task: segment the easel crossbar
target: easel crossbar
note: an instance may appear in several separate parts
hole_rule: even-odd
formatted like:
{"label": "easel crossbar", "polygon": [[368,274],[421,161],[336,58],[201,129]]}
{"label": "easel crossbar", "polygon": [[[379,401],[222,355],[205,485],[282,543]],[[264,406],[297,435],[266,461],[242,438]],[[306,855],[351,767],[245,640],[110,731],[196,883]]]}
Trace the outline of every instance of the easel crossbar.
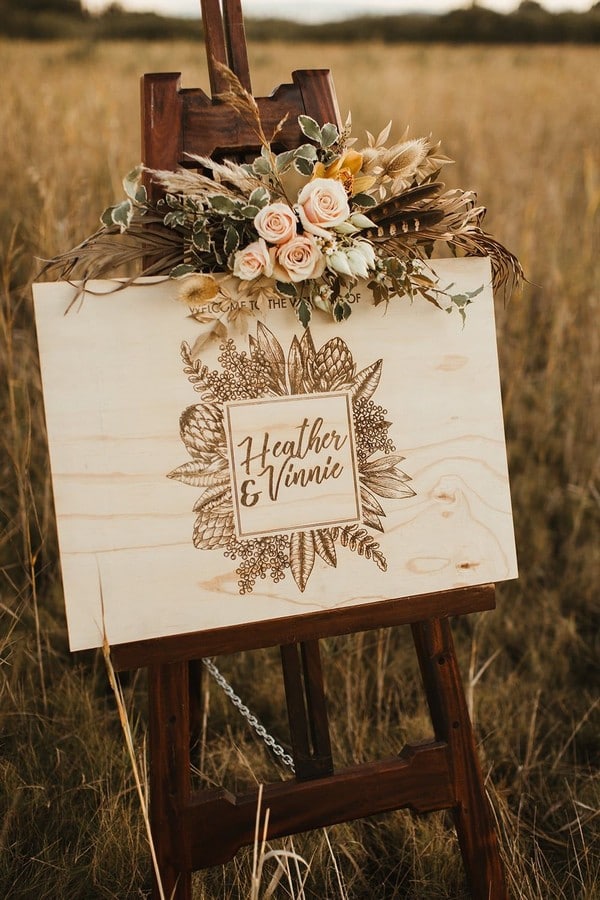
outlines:
{"label": "easel crossbar", "polygon": [[[262,813],[269,809],[268,839],[277,838],[401,808],[408,808],[419,813],[452,808],[456,803],[450,777],[450,762],[447,743],[442,742],[429,742],[421,745],[407,745],[398,757],[341,769],[334,776],[302,782],[291,781],[265,786],[262,798]],[[181,857],[177,861],[182,870],[190,871],[226,862],[233,858],[240,848],[253,843],[257,813],[258,790],[237,796],[222,789],[195,794],[179,812],[182,829]]]}
{"label": "easel crossbar", "polygon": [[263,622],[219,628],[115,645],[111,647],[111,658],[116,672],[152,665],[196,660],[205,657],[292,644],[380,628],[402,625],[495,609],[495,585],[481,585],[386,601],[274,619]]}

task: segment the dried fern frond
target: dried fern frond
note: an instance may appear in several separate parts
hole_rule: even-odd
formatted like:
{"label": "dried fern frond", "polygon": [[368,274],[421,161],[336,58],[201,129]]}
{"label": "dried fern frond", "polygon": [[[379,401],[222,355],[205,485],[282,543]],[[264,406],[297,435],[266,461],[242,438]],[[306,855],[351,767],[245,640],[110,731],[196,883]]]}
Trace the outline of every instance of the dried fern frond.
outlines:
{"label": "dried fern frond", "polygon": [[177,232],[163,227],[161,218],[146,216],[142,223],[132,223],[126,232],[122,233],[118,226],[103,227],[77,246],[44,263],[39,275],[52,274],[63,280],[77,279],[83,282],[114,274],[119,268],[146,260],[136,277],[163,274],[182,260],[182,238]]}

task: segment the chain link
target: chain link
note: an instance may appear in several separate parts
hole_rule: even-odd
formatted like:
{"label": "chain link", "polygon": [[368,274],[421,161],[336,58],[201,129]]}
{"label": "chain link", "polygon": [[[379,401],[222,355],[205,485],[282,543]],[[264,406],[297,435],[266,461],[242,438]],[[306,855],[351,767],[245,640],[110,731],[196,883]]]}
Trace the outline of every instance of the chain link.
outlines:
{"label": "chain link", "polygon": [[296,772],[293,759],[265,728],[237,695],[211,659],[204,658],[202,662],[209,673],[240,713],[272,752],[276,756],[293,772]]}

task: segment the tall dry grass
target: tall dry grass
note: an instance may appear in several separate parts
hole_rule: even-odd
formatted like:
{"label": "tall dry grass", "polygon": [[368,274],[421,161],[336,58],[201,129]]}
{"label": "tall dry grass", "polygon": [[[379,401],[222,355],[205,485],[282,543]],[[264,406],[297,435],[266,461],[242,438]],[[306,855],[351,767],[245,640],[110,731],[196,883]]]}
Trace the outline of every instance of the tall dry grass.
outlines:
{"label": "tall dry grass", "polygon": [[[600,474],[598,468],[600,155],[598,150],[600,69],[594,48],[315,47],[268,44],[251,48],[255,93],[267,93],[296,67],[332,67],[342,110],[352,109],[356,132],[380,129],[393,117],[398,135],[409,122],[413,136],[433,132],[456,160],[451,183],[477,190],[490,211],[489,228],[521,257],[531,282],[523,297],[497,309],[506,424],[521,575],[519,582],[500,586],[496,612],[460,619],[454,628],[513,895],[528,900],[589,900],[600,897],[598,603]],[[182,70],[187,86],[207,85],[202,49],[195,45],[0,44],[2,75],[0,182],[0,517],[0,655],[0,889],[4,897],[69,898],[134,898],[149,890],[150,865],[142,814],[100,653],[69,654],[65,631],[30,297],[36,257],[47,257],[72,245],[94,229],[99,211],[120,195],[120,177],[138,162],[138,76],[146,71]],[[274,897],[460,898],[466,896],[457,844],[442,815],[415,820],[403,812],[295,838],[290,848],[311,864],[303,895],[282,878]],[[429,730],[409,635],[399,629],[327,641],[324,651],[336,761],[340,764],[387,754]],[[278,778],[278,769],[218,691],[210,689],[205,736],[196,760],[199,781],[237,786]],[[269,729],[286,741],[284,706],[275,652],[267,651],[222,659],[219,665]],[[261,893],[270,877],[266,860],[263,888],[257,888],[251,850],[228,865],[194,876],[197,898],[239,898]],[[133,736],[141,748],[145,734],[144,675],[138,672],[123,689]]]}

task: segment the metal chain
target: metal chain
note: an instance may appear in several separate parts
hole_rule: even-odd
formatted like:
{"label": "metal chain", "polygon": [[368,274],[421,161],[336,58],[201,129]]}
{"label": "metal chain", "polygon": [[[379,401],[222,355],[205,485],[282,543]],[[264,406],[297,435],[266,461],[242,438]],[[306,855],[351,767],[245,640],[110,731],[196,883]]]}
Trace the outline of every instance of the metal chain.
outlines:
{"label": "metal chain", "polygon": [[265,728],[237,695],[211,659],[205,658],[202,661],[208,672],[245,719],[267,746],[291,771],[295,773],[295,768],[293,759]]}

